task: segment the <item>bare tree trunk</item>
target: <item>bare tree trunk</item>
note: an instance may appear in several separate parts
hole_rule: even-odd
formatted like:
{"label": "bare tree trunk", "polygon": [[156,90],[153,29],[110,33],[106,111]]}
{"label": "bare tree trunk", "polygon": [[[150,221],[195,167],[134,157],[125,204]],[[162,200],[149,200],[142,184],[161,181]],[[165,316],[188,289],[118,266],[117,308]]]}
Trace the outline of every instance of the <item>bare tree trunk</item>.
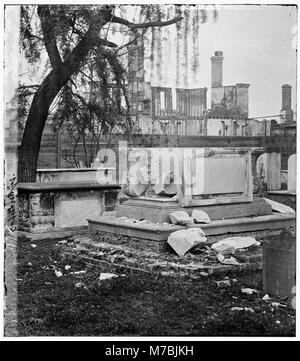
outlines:
{"label": "bare tree trunk", "polygon": [[[77,45],[72,52],[68,55],[63,63],[61,62],[57,65],[53,64],[53,68],[41,84],[34,96],[27,119],[19,152],[18,171],[18,182],[35,182],[37,165],[42,135],[47,118],[50,106],[54,99],[62,88],[68,82],[70,78],[80,67],[82,60],[88,55],[89,51],[97,39],[98,33],[106,21],[101,20],[96,24],[92,24],[86,34]],[[47,49],[50,59],[55,58],[55,49]]]}
{"label": "bare tree trunk", "polygon": [[26,123],[19,152],[18,169],[18,182],[35,182],[37,165],[42,135],[50,106],[54,99],[61,89],[68,81],[63,75],[61,70],[53,69],[44,80],[34,96]]}

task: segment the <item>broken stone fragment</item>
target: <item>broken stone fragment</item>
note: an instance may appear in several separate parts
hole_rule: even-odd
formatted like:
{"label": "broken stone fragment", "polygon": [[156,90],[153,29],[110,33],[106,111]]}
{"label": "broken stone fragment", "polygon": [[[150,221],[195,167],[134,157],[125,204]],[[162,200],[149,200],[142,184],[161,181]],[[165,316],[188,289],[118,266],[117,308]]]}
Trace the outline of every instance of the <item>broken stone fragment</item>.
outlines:
{"label": "broken stone fragment", "polygon": [[246,307],[233,307],[232,306],[231,311],[244,311],[254,313],[254,310],[252,308]]}
{"label": "broken stone fragment", "polygon": [[178,255],[182,257],[183,256],[191,249],[201,243],[205,243],[206,242],[206,238],[204,232],[199,228],[189,228],[191,229],[183,230],[179,230],[174,232],[169,235],[167,243],[171,246]]}
{"label": "broken stone fragment", "polygon": [[263,296],[262,299],[262,300],[267,301],[271,300],[270,299],[270,296],[267,294]]}
{"label": "broken stone fragment", "polygon": [[157,184],[153,186],[153,189],[156,195],[163,196],[171,197],[175,196],[177,192],[176,185],[174,184]]}
{"label": "broken stone fragment", "polygon": [[176,211],[169,214],[169,215],[171,222],[171,223],[181,225],[187,226],[193,224],[193,220],[186,212],[182,211]]}
{"label": "broken stone fragment", "polygon": [[101,281],[113,278],[117,278],[118,276],[116,274],[108,273],[100,273],[100,275],[98,279],[100,281]]}
{"label": "broken stone fragment", "polygon": [[234,254],[235,252],[235,248],[232,246],[225,243],[220,243],[222,244],[218,244],[214,247],[212,247],[214,251],[214,252],[219,253],[223,255],[227,255]]}
{"label": "broken stone fragment", "polygon": [[216,255],[218,261],[223,264],[228,265],[240,265],[240,264],[234,257],[226,258],[221,254],[219,253],[218,255],[217,253],[217,257]]}
{"label": "broken stone fragment", "polygon": [[139,183],[130,183],[132,184],[128,184],[125,186],[124,187],[122,191],[123,191],[125,195],[133,197],[138,197],[144,194],[148,188],[148,186],[147,184]]}
{"label": "broken stone fragment", "polygon": [[207,224],[211,223],[211,221],[207,213],[201,210],[195,209],[194,209],[192,213],[191,217],[194,221],[196,223],[203,223]]}
{"label": "broken stone fragment", "polygon": [[210,247],[215,250],[216,249],[222,245],[224,244],[228,246],[232,247],[236,250],[237,249],[247,248],[251,246],[259,246],[260,244],[260,242],[256,241],[255,238],[251,237],[229,237],[215,243]]}
{"label": "broken stone fragment", "polygon": [[280,213],[288,213],[286,214],[293,213],[294,215],[295,211],[292,208],[288,206],[278,202],[265,198],[263,199],[272,206],[272,211]]}
{"label": "broken stone fragment", "polygon": [[167,171],[162,175],[162,179],[153,186],[153,189],[156,195],[161,196],[174,197],[177,193],[177,186],[174,182],[174,177],[175,179],[174,172],[172,171]]}
{"label": "broken stone fragment", "polygon": [[241,291],[244,295],[245,294],[251,295],[255,293],[259,293],[259,291],[255,289],[249,288],[242,288]]}
{"label": "broken stone fragment", "polygon": [[[147,168],[144,164],[140,162],[136,162],[135,164],[131,165],[129,169],[127,182],[123,188],[122,190],[124,194],[132,197],[138,197],[145,193],[148,188],[149,188],[148,179],[148,172]],[[139,152],[138,154],[137,152],[136,157],[140,157]]]}
{"label": "broken stone fragment", "polygon": [[231,284],[230,280],[219,280],[221,281],[216,281],[216,283],[218,287],[219,288],[231,286]]}

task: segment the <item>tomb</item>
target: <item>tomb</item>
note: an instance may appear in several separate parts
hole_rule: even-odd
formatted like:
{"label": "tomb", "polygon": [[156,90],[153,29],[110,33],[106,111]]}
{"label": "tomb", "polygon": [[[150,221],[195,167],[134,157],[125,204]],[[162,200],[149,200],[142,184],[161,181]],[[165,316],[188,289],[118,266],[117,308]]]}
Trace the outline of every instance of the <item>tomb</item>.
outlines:
{"label": "tomb", "polygon": [[96,183],[100,177],[105,177],[107,182],[107,183],[111,184],[115,183],[115,168],[111,167],[103,168],[97,167],[99,168],[76,168],[42,169],[37,170],[36,182],[41,183],[52,182],[57,183],[80,182],[87,182]]}
{"label": "tomb", "polygon": [[119,190],[119,186],[115,185],[102,185],[97,183],[83,182],[67,182],[55,183],[46,182],[44,183],[18,183],[19,220],[18,225],[18,230],[23,233],[40,234],[57,231],[87,229],[87,218],[102,215],[114,208]]}
{"label": "tomb", "polygon": [[206,212],[212,221],[210,224],[198,224],[193,226],[202,228],[210,243],[223,237],[227,234],[238,235],[254,235],[260,239],[266,236],[278,234],[284,228],[295,227],[295,214],[274,214],[269,204],[263,199],[253,195],[253,183],[251,159],[251,148],[242,148],[133,148],[128,151],[127,162],[123,165],[123,177],[123,190],[125,201],[118,205],[115,216],[88,217],[89,233],[94,240],[102,240],[112,243],[129,243],[136,248],[144,248],[161,251],[166,249],[166,241],[171,233],[177,230],[187,228],[180,225],[172,225],[169,216],[171,212],[178,210],[185,211],[190,215],[195,208]]}
{"label": "tomb", "polygon": [[289,158],[288,160],[287,181],[287,189],[282,190],[282,189],[270,191],[268,193],[268,197],[273,200],[282,203],[291,207],[296,211],[296,168],[297,170],[296,154],[292,154]]}

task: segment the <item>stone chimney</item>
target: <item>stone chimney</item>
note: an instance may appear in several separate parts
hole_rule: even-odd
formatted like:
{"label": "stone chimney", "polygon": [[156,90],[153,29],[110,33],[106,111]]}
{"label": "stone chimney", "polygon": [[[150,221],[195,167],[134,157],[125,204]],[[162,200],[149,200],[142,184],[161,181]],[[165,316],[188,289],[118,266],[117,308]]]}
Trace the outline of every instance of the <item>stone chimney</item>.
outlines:
{"label": "stone chimney", "polygon": [[291,85],[285,84],[283,85],[282,86],[282,110],[290,111],[291,109],[291,92],[292,88]]}
{"label": "stone chimney", "polygon": [[223,52],[221,51],[215,51],[215,53],[213,57],[211,57],[211,83],[212,87],[222,87],[223,73]]}
{"label": "stone chimney", "polygon": [[144,46],[144,42],[142,38],[138,39],[128,47],[128,98],[130,103],[131,109],[131,113],[135,114],[142,111],[142,105],[144,98]]}
{"label": "stone chimney", "polygon": [[283,117],[284,123],[289,123],[293,122],[293,112],[291,108],[291,95],[292,89],[291,85],[287,84],[283,84],[285,85],[282,85],[282,105],[281,114]]}

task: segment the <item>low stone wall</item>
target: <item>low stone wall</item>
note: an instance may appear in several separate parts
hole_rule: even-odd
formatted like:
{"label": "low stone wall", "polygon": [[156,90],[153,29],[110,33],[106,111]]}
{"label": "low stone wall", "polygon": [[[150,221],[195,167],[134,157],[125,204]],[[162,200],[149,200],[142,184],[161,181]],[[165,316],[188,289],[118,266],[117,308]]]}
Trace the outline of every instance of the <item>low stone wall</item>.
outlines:
{"label": "low stone wall", "polygon": [[152,273],[156,273],[167,276],[186,276],[194,278],[205,277],[211,275],[228,273],[229,272],[241,272],[247,270],[256,270],[262,268],[262,248],[261,246],[254,250],[238,253],[234,256],[240,261],[240,265],[225,265],[218,262],[215,255],[209,255],[204,251],[196,254],[188,253],[183,257],[179,257],[170,251],[166,251],[162,253],[157,253],[150,250],[135,249],[130,246],[119,243],[118,245],[101,241],[96,242],[91,239],[84,237],[75,237],[67,241],[63,241],[62,252],[65,256],[70,258],[75,261],[81,262],[102,272],[105,270],[112,272],[121,272],[128,271],[132,273],[138,273],[143,272]]}
{"label": "low stone wall", "polygon": [[79,183],[75,184],[69,183],[20,183],[18,188],[19,223],[17,228],[21,231],[36,233],[41,233],[67,229],[87,227],[88,223],[86,218],[108,214],[116,208],[119,187],[114,185],[107,185],[103,186],[93,183]]}

